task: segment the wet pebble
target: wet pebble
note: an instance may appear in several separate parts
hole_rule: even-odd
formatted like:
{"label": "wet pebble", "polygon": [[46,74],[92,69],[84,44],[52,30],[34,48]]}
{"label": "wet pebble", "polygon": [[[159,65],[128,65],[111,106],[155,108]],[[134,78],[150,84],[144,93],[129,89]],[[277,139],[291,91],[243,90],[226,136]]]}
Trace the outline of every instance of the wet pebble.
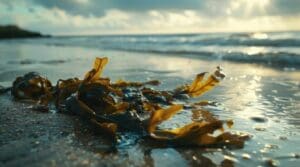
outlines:
{"label": "wet pebble", "polygon": [[224,159],[221,163],[221,167],[233,167],[234,166],[234,162],[228,159]]}
{"label": "wet pebble", "polygon": [[251,156],[248,154],[244,153],[243,155],[242,153],[242,158],[245,159],[251,159]]}
{"label": "wet pebble", "polygon": [[282,140],[287,140],[287,137],[283,136],[279,136],[279,139]]}
{"label": "wet pebble", "polygon": [[229,160],[233,162],[237,162],[238,160],[235,158],[231,156],[225,155],[224,156],[224,160]]}
{"label": "wet pebble", "polygon": [[296,153],[293,153],[292,156],[297,159],[299,159],[300,158],[300,154]]}
{"label": "wet pebble", "polygon": [[279,146],[272,144],[265,144],[265,148],[270,149],[278,149],[279,147]]}
{"label": "wet pebble", "polygon": [[265,159],[264,162],[265,162],[265,166],[270,167],[275,167],[279,165],[279,162],[275,160],[271,159]]}
{"label": "wet pebble", "polygon": [[263,123],[268,121],[268,119],[264,117],[250,117],[250,119],[258,123]]}
{"label": "wet pebble", "polygon": [[260,131],[266,131],[266,128],[262,127],[254,127],[255,130]]}

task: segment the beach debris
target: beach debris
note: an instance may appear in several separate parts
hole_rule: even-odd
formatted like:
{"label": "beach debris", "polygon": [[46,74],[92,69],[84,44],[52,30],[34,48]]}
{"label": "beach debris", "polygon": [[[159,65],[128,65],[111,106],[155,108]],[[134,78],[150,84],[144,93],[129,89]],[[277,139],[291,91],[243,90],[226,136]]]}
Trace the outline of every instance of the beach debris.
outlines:
{"label": "beach debris", "polygon": [[[46,78],[37,73],[33,72],[29,73],[17,78],[13,83],[11,91],[13,96],[17,99],[31,99],[36,101],[39,106],[47,106],[53,103],[60,112],[77,115],[87,120],[96,126],[107,135],[117,140],[119,133],[128,131],[137,133],[163,143],[171,144],[175,146],[232,146],[240,148],[244,146],[244,141],[248,139],[249,135],[242,133],[234,133],[225,131],[223,127],[224,124],[230,128],[233,124],[233,120],[224,121],[218,119],[209,112],[202,108],[210,103],[206,101],[195,103],[189,103],[187,99],[200,96],[215,87],[225,76],[222,72],[222,70],[219,66],[213,74],[203,73],[198,74],[192,83],[178,87],[173,90],[156,90],[151,87],[161,84],[158,80],[154,80],[145,82],[130,82],[121,80],[113,82],[108,78],[102,77],[101,75],[105,66],[108,62],[108,58],[103,58],[96,58],[93,68],[85,74],[85,77],[81,80],[77,78],[72,78],[64,80],[58,80],[56,86],[52,86],[51,82]],[[190,123],[182,127],[170,129],[162,129],[158,126],[183,110],[192,112],[199,117]]]}

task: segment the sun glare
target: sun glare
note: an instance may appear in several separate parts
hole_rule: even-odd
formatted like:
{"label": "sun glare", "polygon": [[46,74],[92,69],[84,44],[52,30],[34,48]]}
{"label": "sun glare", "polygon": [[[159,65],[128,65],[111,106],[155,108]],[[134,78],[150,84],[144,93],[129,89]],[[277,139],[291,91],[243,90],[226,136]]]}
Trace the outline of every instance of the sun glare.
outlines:
{"label": "sun glare", "polygon": [[244,11],[246,15],[248,15],[252,13],[253,11],[266,12],[266,7],[270,4],[270,0],[233,0],[231,4],[231,10],[236,10],[242,8],[244,8]]}
{"label": "sun glare", "polygon": [[257,3],[257,5],[263,8],[268,5],[269,5],[270,1],[271,0],[253,0],[248,2]]}
{"label": "sun glare", "polygon": [[252,33],[252,38],[259,39],[267,39],[268,37],[268,35],[264,33],[254,33],[253,35]]}
{"label": "sun glare", "polygon": [[262,12],[264,12],[267,5],[268,6],[270,2],[269,0],[252,0],[248,1],[250,0],[245,0],[251,8],[251,11],[256,9],[257,8]]}

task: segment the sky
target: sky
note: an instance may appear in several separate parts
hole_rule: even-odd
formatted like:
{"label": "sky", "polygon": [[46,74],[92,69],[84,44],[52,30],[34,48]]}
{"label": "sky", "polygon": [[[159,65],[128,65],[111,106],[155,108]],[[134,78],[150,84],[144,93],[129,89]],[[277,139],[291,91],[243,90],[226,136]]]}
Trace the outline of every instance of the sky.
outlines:
{"label": "sky", "polygon": [[0,0],[0,24],[15,24],[23,28],[41,32],[46,34],[59,35],[81,35],[104,34],[136,34],[159,33],[187,33],[210,32],[251,32],[300,30],[300,0]]}

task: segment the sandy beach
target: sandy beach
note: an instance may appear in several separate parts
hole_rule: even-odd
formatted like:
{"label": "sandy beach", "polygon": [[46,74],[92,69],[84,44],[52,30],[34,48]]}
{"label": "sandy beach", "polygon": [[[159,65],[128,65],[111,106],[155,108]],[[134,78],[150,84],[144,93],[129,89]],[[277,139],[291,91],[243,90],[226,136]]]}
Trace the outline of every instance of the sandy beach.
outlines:
{"label": "sandy beach", "polygon": [[186,167],[194,166],[207,167],[299,167],[300,161],[300,0],[136,0],[0,0],[0,167],[119,167],[167,167],[171,166]]}
{"label": "sandy beach", "polygon": [[[300,143],[299,139],[300,135],[300,85],[299,81],[300,71],[297,67],[293,68],[274,67],[253,63],[245,63],[216,60],[201,59],[194,56],[184,56],[118,51],[113,51],[74,46],[61,46],[13,42],[0,42],[0,85],[7,87],[11,85],[12,81],[17,77],[31,71],[36,71],[47,77],[54,83],[59,79],[64,78],[77,77],[82,78],[90,68],[95,57],[105,56],[109,58],[109,63],[105,69],[104,76],[110,77],[114,81],[120,79],[135,81],[144,81],[154,79],[162,80],[162,84],[158,88],[163,90],[170,89],[183,84],[191,82],[196,74],[205,71],[211,72],[220,64],[226,73],[226,79],[212,91],[195,100],[211,100],[217,104],[207,109],[222,120],[233,119],[234,123],[232,131],[242,131],[251,134],[251,138],[242,149],[173,148],[159,148],[150,144],[145,140],[123,139],[128,142],[113,150],[108,141],[84,122],[74,116],[65,115],[54,111],[49,113],[43,113],[30,109],[31,103],[15,101],[9,93],[0,95],[0,166],[17,166],[21,165],[32,166],[68,166],[72,165],[79,166],[117,165],[150,166],[169,166],[173,165],[188,166],[197,166],[203,164],[207,166],[217,166],[225,163],[224,159],[229,159],[237,166],[253,166],[266,165],[273,163],[282,166],[295,166],[299,163]],[[190,121],[191,113],[185,112],[181,118],[170,120],[170,124],[174,125]]]}

